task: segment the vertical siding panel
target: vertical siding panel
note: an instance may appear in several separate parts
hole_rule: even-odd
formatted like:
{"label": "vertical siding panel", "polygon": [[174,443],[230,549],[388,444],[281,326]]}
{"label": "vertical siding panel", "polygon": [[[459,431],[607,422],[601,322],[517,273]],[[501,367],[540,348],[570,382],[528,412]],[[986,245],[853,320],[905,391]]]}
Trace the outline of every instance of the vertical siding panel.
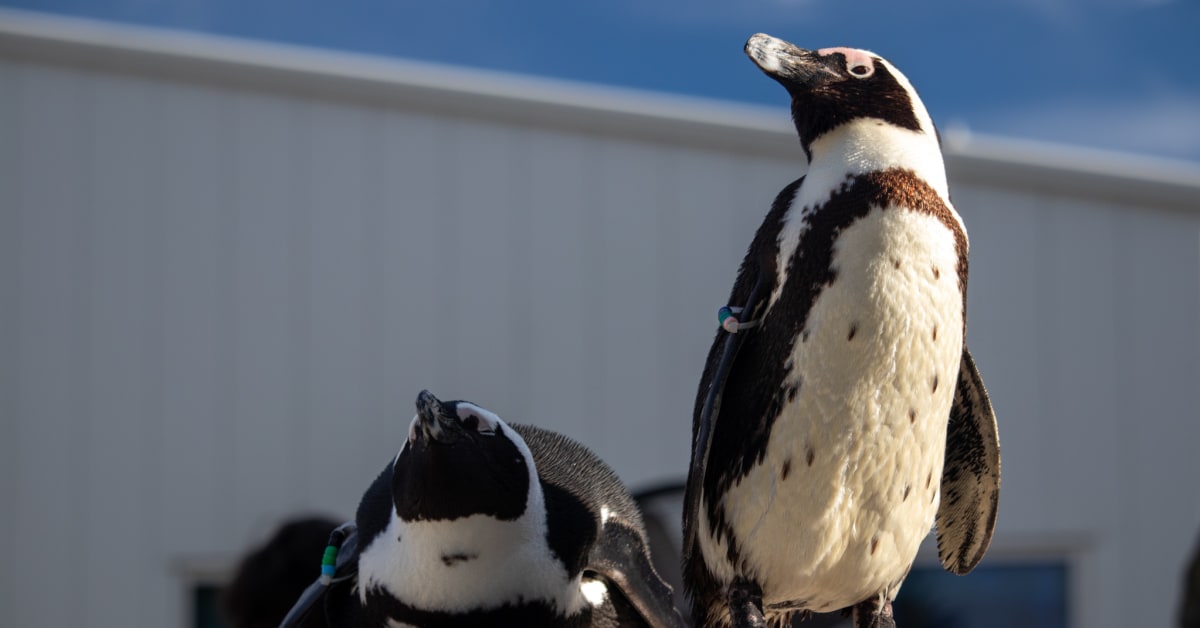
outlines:
{"label": "vertical siding panel", "polygon": [[[1114,451],[1118,424],[1114,411],[1117,403],[1116,338],[1119,332],[1114,307],[1117,301],[1112,278],[1119,262],[1113,245],[1116,216],[1113,208],[1062,201],[1049,201],[1044,207],[1039,249],[1044,260],[1039,296],[1044,312],[1042,320],[1048,342],[1043,345],[1039,362],[1045,364],[1045,418],[1041,435],[1050,446],[1046,458],[1062,460],[1055,473],[1042,481],[1059,484],[1055,491],[1071,497],[1047,504],[1059,529],[1075,522],[1110,518],[1112,504],[1105,496],[1116,482],[1115,468],[1096,470],[1085,462],[1097,451]],[[1089,427],[1085,431],[1075,428],[1082,423]]]}
{"label": "vertical siding panel", "polygon": [[313,235],[310,222],[313,212],[312,195],[316,185],[311,179],[313,152],[318,149],[311,132],[313,116],[309,102],[293,101],[289,106],[289,116],[294,153],[288,172],[288,185],[294,192],[294,205],[290,207],[284,225],[287,230],[288,261],[287,292],[287,408],[289,428],[284,437],[294,455],[300,458],[300,464],[294,467],[294,482],[301,500],[307,507],[312,507],[313,477],[322,470],[306,459],[312,450],[312,426],[314,419],[310,386],[313,358],[311,349],[312,313],[311,303],[314,293],[312,282],[312,263]]}
{"label": "vertical siding panel", "polygon": [[220,91],[175,86],[165,90],[164,137],[166,176],[164,182],[164,341],[163,494],[164,526],[175,555],[203,555],[226,544],[225,523],[231,515],[226,499],[233,487],[228,480],[233,466],[228,443],[232,408],[231,389],[236,377],[230,357],[231,329],[227,310],[232,308],[227,269],[235,261],[225,225],[229,221],[226,167],[229,147],[226,93]]}
{"label": "vertical siding panel", "polygon": [[450,279],[451,298],[444,306],[433,306],[449,327],[443,331],[443,337],[450,337],[443,359],[453,362],[448,370],[456,375],[445,384],[445,392],[431,391],[442,397],[471,399],[505,416],[513,406],[511,378],[517,347],[513,340],[516,307],[512,292],[512,225],[514,188],[513,179],[512,130],[504,127],[465,121],[456,126],[448,140],[458,159],[455,177],[447,193],[455,210],[450,229],[435,235],[446,247],[438,257],[454,256],[454,274]]}
{"label": "vertical siding panel", "polygon": [[[429,361],[430,370],[424,375],[434,383],[430,390],[442,390],[441,396],[453,397],[458,395],[445,395],[445,389],[454,390],[463,386],[458,360],[460,320],[457,282],[463,265],[460,255],[444,255],[445,247],[437,246],[433,257],[425,261],[425,267],[441,278],[433,284],[431,295],[436,305],[438,324],[430,330],[435,332],[437,348],[436,358]],[[458,199],[458,189],[466,160],[456,141],[460,134],[458,128],[462,121],[457,118],[440,127],[432,156],[437,162],[435,184],[439,191],[438,195],[439,203],[434,212],[432,230],[429,235],[440,244],[443,237],[450,237],[458,226],[463,210]]]}
{"label": "vertical siding panel", "polygon": [[650,438],[631,438],[635,425],[656,424],[665,418],[656,376],[662,369],[659,332],[655,327],[659,305],[656,268],[658,228],[658,187],[655,178],[665,162],[663,151],[651,145],[609,141],[603,144],[597,171],[599,228],[594,234],[598,262],[593,285],[603,302],[596,303],[601,346],[585,358],[597,361],[602,373],[595,414],[589,417],[588,439],[600,456],[613,462],[617,472],[629,483],[639,483],[654,475],[655,446]]}
{"label": "vertical siding panel", "polygon": [[647,434],[646,442],[655,448],[639,484],[667,481],[681,481],[686,473],[691,425],[691,401],[705,353],[701,347],[707,328],[703,308],[696,306],[696,285],[712,282],[701,277],[709,260],[696,255],[694,236],[713,226],[694,219],[705,205],[726,202],[730,191],[721,172],[702,156],[683,150],[672,150],[656,174],[655,228],[659,241],[655,249],[653,266],[656,285],[656,317],[645,322],[653,326],[658,337],[660,362],[656,375],[659,415],[639,425],[630,425],[623,429],[636,429]]}
{"label": "vertical siding panel", "polygon": [[[366,129],[362,112],[354,108],[314,103],[309,106],[310,150],[309,154],[311,257],[310,329],[308,344],[311,357],[308,396],[312,411],[307,461],[344,461],[356,469],[364,469],[361,457],[361,435],[345,428],[362,423],[365,413],[360,356],[364,349],[358,324],[362,319],[364,287],[364,258],[362,254],[365,238],[362,195]],[[345,474],[316,473],[311,476],[309,504],[350,516],[363,486]]]}
{"label": "vertical siding panel", "polygon": [[440,395],[439,388],[448,385],[435,379],[443,353],[440,342],[447,304],[440,296],[441,286],[449,282],[443,250],[447,245],[439,231],[440,221],[439,212],[444,211],[444,150],[441,145],[446,132],[444,119],[393,112],[386,117],[380,130],[382,142],[381,221],[385,240],[382,244],[383,340],[386,377],[383,411],[373,418],[376,432],[382,440],[375,442],[367,458],[380,468],[396,454],[415,410],[413,404],[418,392],[425,387]]}
{"label": "vertical siding panel", "polygon": [[686,472],[689,452],[690,416],[687,389],[695,387],[688,376],[689,366],[696,364],[681,362],[681,356],[692,355],[686,342],[687,316],[693,313],[682,310],[685,270],[678,265],[681,256],[683,209],[680,199],[680,188],[689,185],[680,174],[680,162],[693,151],[671,147],[660,156],[660,164],[654,173],[654,230],[657,241],[653,251],[652,267],[656,301],[654,317],[645,321],[653,327],[657,342],[658,361],[655,375],[657,411],[655,416],[642,424],[630,423],[621,427],[621,431],[645,434],[641,463],[642,472],[634,487],[656,485],[667,480],[681,480]]}
{"label": "vertical siding panel", "polygon": [[94,94],[87,103],[94,111],[90,153],[86,157],[93,171],[91,179],[91,257],[83,271],[90,291],[88,316],[90,347],[88,406],[91,417],[87,426],[90,466],[82,479],[85,514],[85,559],[79,566],[88,582],[86,607],[97,625],[119,625],[133,622],[139,609],[128,601],[141,597],[139,553],[144,547],[146,515],[140,475],[144,471],[142,456],[158,444],[147,442],[142,403],[146,374],[144,347],[147,309],[141,268],[155,262],[146,257],[145,214],[153,208],[152,187],[146,180],[153,138],[141,130],[152,114],[144,87],[135,80],[93,75]]}
{"label": "vertical siding panel", "polygon": [[[18,481],[17,439],[23,417],[18,411],[20,407],[18,380],[21,368],[19,319],[21,308],[21,291],[19,263],[21,226],[20,217],[24,175],[21,130],[24,126],[21,114],[22,87],[20,78],[22,67],[0,59],[0,502],[11,506],[20,504],[17,499],[21,491]],[[17,590],[21,575],[11,569],[0,572],[0,609],[18,609]],[[0,554],[11,557],[17,554],[16,526],[13,515],[0,516]]]}
{"label": "vertical siding panel", "polygon": [[1029,531],[1044,529],[1045,514],[1055,496],[1046,489],[1047,459],[1044,455],[1041,371],[1042,346],[1049,341],[1042,320],[1044,312],[1038,298],[1039,277],[1043,271],[1037,237],[1040,227],[1038,208],[1033,198],[986,188],[959,186],[954,189],[954,203],[963,215],[971,241],[968,307],[968,342],[995,404],[1005,459],[1022,463],[1004,466],[1004,509],[997,522],[999,533],[1010,530]]}
{"label": "vertical siding panel", "polygon": [[506,396],[504,410],[515,420],[531,421],[551,427],[554,419],[545,415],[554,413],[539,402],[536,407],[527,394],[535,385],[529,368],[512,368],[513,360],[522,360],[528,353],[536,327],[535,317],[539,307],[545,312],[547,293],[532,282],[532,244],[538,236],[534,232],[534,219],[537,212],[530,207],[535,180],[531,166],[531,158],[536,148],[528,129],[510,129],[507,141],[509,191],[508,195],[509,217],[508,223],[507,292],[509,303],[509,329],[507,333],[507,345],[510,352],[506,373]]}
{"label": "vertical siding panel", "polygon": [[[23,123],[18,141],[24,162],[18,220],[22,230],[17,247],[17,281],[22,291],[16,314],[18,370],[17,427],[15,442],[17,505],[12,515],[13,552],[5,558],[19,568],[23,582],[54,583],[54,586],[18,587],[22,599],[8,619],[14,625],[67,625],[85,611],[85,596],[62,596],[62,591],[84,591],[87,583],[76,568],[84,552],[80,522],[86,517],[85,504],[79,489],[90,461],[84,426],[90,421],[86,404],[87,372],[79,366],[87,364],[87,293],[80,280],[89,259],[88,166],[86,162],[89,115],[85,105],[87,92],[78,72],[33,68],[21,72],[18,116]],[[53,539],[51,543],[34,543],[32,539]]]}
{"label": "vertical siding panel", "polygon": [[235,384],[233,437],[236,490],[230,502],[239,525],[237,540],[257,541],[284,516],[305,506],[305,496],[296,478],[297,467],[306,464],[305,457],[290,447],[289,432],[296,428],[288,406],[288,330],[289,224],[295,217],[297,194],[291,180],[295,150],[288,100],[244,94],[237,98],[234,113],[234,184],[232,210],[237,216],[234,330],[238,378]]}
{"label": "vertical siding panel", "polygon": [[[1040,347],[1039,363],[1044,365],[1045,416],[1038,435],[1043,444],[1041,456],[1051,471],[1039,479],[1056,498],[1043,505],[1048,528],[1070,534],[1090,528],[1099,528],[1099,534],[1118,536],[1119,506],[1112,496],[1119,484],[1120,472],[1116,464],[1094,464],[1097,460],[1120,450],[1122,419],[1118,415],[1120,380],[1117,374],[1117,339],[1121,332],[1116,311],[1118,297],[1113,279],[1120,264],[1119,249],[1113,246],[1119,209],[1064,199],[1049,199],[1044,206],[1042,226],[1038,240],[1043,273],[1038,290],[1045,341]],[[1082,592],[1112,590],[1121,586],[1119,554],[1110,547],[1098,546],[1071,575]],[[1088,601],[1070,609],[1079,625],[1098,625],[1103,617],[1120,616],[1121,599],[1104,595],[1087,595]],[[1005,457],[1017,466],[1025,464],[1005,447]],[[1007,435],[1001,426],[1002,445],[1006,445]]]}
{"label": "vertical siding panel", "polygon": [[[1142,211],[1126,213],[1120,244],[1137,253],[1126,258],[1128,283],[1123,283],[1123,314],[1126,318],[1125,393],[1129,396],[1122,406],[1125,437],[1117,457],[1124,477],[1124,511],[1125,552],[1124,613],[1121,624],[1169,625],[1177,612],[1176,587],[1164,587],[1144,574],[1168,574],[1173,583],[1183,573],[1198,531],[1194,513],[1197,502],[1196,478],[1200,476],[1200,462],[1195,451],[1197,416],[1194,387],[1200,380],[1200,242],[1200,218],[1195,214]],[[1161,603],[1167,594],[1173,603]]]}
{"label": "vertical siding panel", "polygon": [[[352,507],[357,507],[357,498],[384,464],[385,455],[379,445],[391,441],[398,450],[400,443],[398,435],[403,431],[379,431],[386,421],[391,425],[399,425],[400,403],[393,403],[391,391],[396,387],[387,370],[390,362],[387,328],[394,324],[387,320],[385,287],[390,273],[385,252],[391,243],[386,232],[385,182],[393,176],[386,170],[387,140],[384,134],[389,116],[384,110],[371,109],[362,111],[365,138],[362,156],[362,188],[360,193],[363,199],[362,225],[363,235],[360,264],[363,291],[357,328],[361,350],[358,357],[362,400],[362,416],[358,417],[356,435],[358,448],[356,459],[362,474],[348,474],[347,480],[354,488],[350,493]],[[351,510],[346,516],[355,514]]]}
{"label": "vertical siding panel", "polygon": [[158,82],[146,81],[149,115],[138,122],[140,131],[152,141],[140,159],[147,204],[142,216],[145,260],[139,274],[145,297],[141,345],[144,382],[140,402],[143,436],[147,449],[140,454],[142,468],[140,482],[144,507],[140,593],[142,612],[140,626],[164,626],[175,622],[182,611],[181,590],[171,578],[174,532],[168,528],[165,501],[167,489],[163,464],[169,461],[162,454],[166,441],[166,326],[165,317],[167,281],[165,266],[167,241],[165,224],[166,208],[166,100],[163,93],[170,88]]}
{"label": "vertical siding panel", "polygon": [[587,380],[587,295],[591,289],[585,270],[586,215],[591,209],[588,196],[587,143],[573,135],[543,131],[529,133],[526,138],[528,157],[520,184],[525,188],[526,213],[529,232],[525,241],[524,267],[517,271],[528,283],[521,296],[527,300],[527,323],[523,344],[515,349],[528,369],[516,395],[521,415],[513,420],[532,422],[566,434],[578,440],[585,440],[587,417],[582,404],[592,383]]}

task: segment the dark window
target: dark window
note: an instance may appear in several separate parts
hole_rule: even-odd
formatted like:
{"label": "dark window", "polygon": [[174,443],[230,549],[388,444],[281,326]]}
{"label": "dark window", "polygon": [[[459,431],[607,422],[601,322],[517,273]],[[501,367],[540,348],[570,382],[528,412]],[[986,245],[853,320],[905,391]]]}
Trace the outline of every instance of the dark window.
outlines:
{"label": "dark window", "polygon": [[194,587],[192,593],[193,622],[192,628],[228,628],[223,620],[220,611],[220,587],[210,584],[199,584]]}
{"label": "dark window", "polygon": [[894,606],[897,625],[902,626],[920,626],[933,628],[1067,628],[1068,601],[1067,570],[1063,563],[1054,562],[988,565],[986,561],[965,577],[948,574],[938,566],[915,566],[903,585]]}

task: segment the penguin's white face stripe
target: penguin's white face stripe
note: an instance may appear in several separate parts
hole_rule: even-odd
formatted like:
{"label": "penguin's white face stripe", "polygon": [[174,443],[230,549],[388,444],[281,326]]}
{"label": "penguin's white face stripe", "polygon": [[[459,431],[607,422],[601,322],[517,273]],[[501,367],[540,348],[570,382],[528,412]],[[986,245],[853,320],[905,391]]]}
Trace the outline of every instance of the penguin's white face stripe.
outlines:
{"label": "penguin's white face stripe", "polygon": [[548,546],[544,498],[532,455],[523,439],[496,415],[472,405],[461,404],[480,417],[480,426],[486,424],[511,440],[525,460],[529,476],[529,491],[523,514],[515,520],[506,521],[480,514],[447,521],[403,521],[392,511],[386,528],[359,556],[359,595],[365,605],[368,591],[379,589],[413,608],[430,611],[456,612],[492,608],[524,601],[542,600],[552,604],[564,615],[576,614],[587,604],[578,577],[570,579],[565,568]]}
{"label": "penguin's white face stripe", "polygon": [[861,79],[868,78],[874,74],[874,61],[879,57],[868,51],[842,47],[819,49],[817,55],[826,56],[831,54],[840,53],[844,55],[848,73],[853,77]]}
{"label": "penguin's white face stripe", "polygon": [[[481,434],[494,434],[502,422],[499,416],[488,410],[471,403],[460,401],[457,405],[456,413],[460,421],[466,421],[472,416],[479,420],[475,428]],[[421,415],[417,414],[413,417],[408,430],[407,437],[409,442],[413,441],[416,437]],[[435,421],[430,424],[436,438],[439,437],[442,429],[439,422]]]}
{"label": "penguin's white face stripe", "polygon": [[398,459],[400,455],[404,450],[408,443],[415,441],[417,434],[417,429],[419,424],[420,418],[419,414],[414,416],[410,423],[407,435],[407,438],[405,442],[397,453],[396,459]]}
{"label": "penguin's white face stripe", "polygon": [[936,129],[932,119],[914,87],[906,76],[893,65],[885,59],[878,58],[879,62],[885,66],[895,79],[903,88],[908,95],[914,113],[918,120],[923,133],[933,139],[936,145]]}
{"label": "penguin's white face stripe", "polygon": [[488,410],[467,402],[459,402],[457,405],[457,414],[460,420],[466,421],[473,416],[479,420],[476,426],[477,431],[486,434],[494,434],[503,422],[499,416]]}

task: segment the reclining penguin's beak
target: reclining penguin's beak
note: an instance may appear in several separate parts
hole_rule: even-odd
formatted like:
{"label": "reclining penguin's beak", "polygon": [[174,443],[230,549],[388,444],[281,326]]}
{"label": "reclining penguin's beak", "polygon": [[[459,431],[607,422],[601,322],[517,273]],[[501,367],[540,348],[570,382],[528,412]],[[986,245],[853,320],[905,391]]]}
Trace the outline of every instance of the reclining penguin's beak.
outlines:
{"label": "reclining penguin's beak", "polygon": [[416,401],[417,415],[417,429],[413,431],[416,438],[422,438],[428,441],[448,445],[457,441],[462,436],[463,428],[455,415],[447,410],[440,400],[427,390],[423,390],[419,394]]}

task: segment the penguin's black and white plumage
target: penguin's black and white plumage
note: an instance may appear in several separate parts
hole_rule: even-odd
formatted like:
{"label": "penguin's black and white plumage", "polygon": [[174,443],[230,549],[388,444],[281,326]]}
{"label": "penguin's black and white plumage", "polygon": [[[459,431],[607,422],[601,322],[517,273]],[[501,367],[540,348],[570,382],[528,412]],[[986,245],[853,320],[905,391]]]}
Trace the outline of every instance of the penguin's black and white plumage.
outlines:
{"label": "penguin's black and white plumage", "polygon": [[682,626],[670,589],[653,570],[640,510],[613,471],[586,448],[564,436],[534,427],[507,423],[489,410],[465,401],[442,401],[423,390],[405,443],[363,496],[356,516],[357,539],[347,568],[341,571],[306,625],[340,626]]}
{"label": "penguin's black and white plumage", "polygon": [[799,614],[853,609],[856,626],[892,626],[891,603],[910,568],[920,543],[936,522],[940,559],[947,570],[963,575],[978,563],[990,542],[998,504],[1000,461],[995,416],[965,342],[968,236],[950,200],[938,136],[928,113],[908,80],[887,61],[869,52],[841,47],[810,51],[760,33],[746,42],[746,54],[791,94],[793,119],[809,163],[806,175],[780,192],[742,262],[729,300],[738,315],[717,333],[699,388],[693,423],[693,451],[684,511],[684,576],[700,626],[782,624]]}

